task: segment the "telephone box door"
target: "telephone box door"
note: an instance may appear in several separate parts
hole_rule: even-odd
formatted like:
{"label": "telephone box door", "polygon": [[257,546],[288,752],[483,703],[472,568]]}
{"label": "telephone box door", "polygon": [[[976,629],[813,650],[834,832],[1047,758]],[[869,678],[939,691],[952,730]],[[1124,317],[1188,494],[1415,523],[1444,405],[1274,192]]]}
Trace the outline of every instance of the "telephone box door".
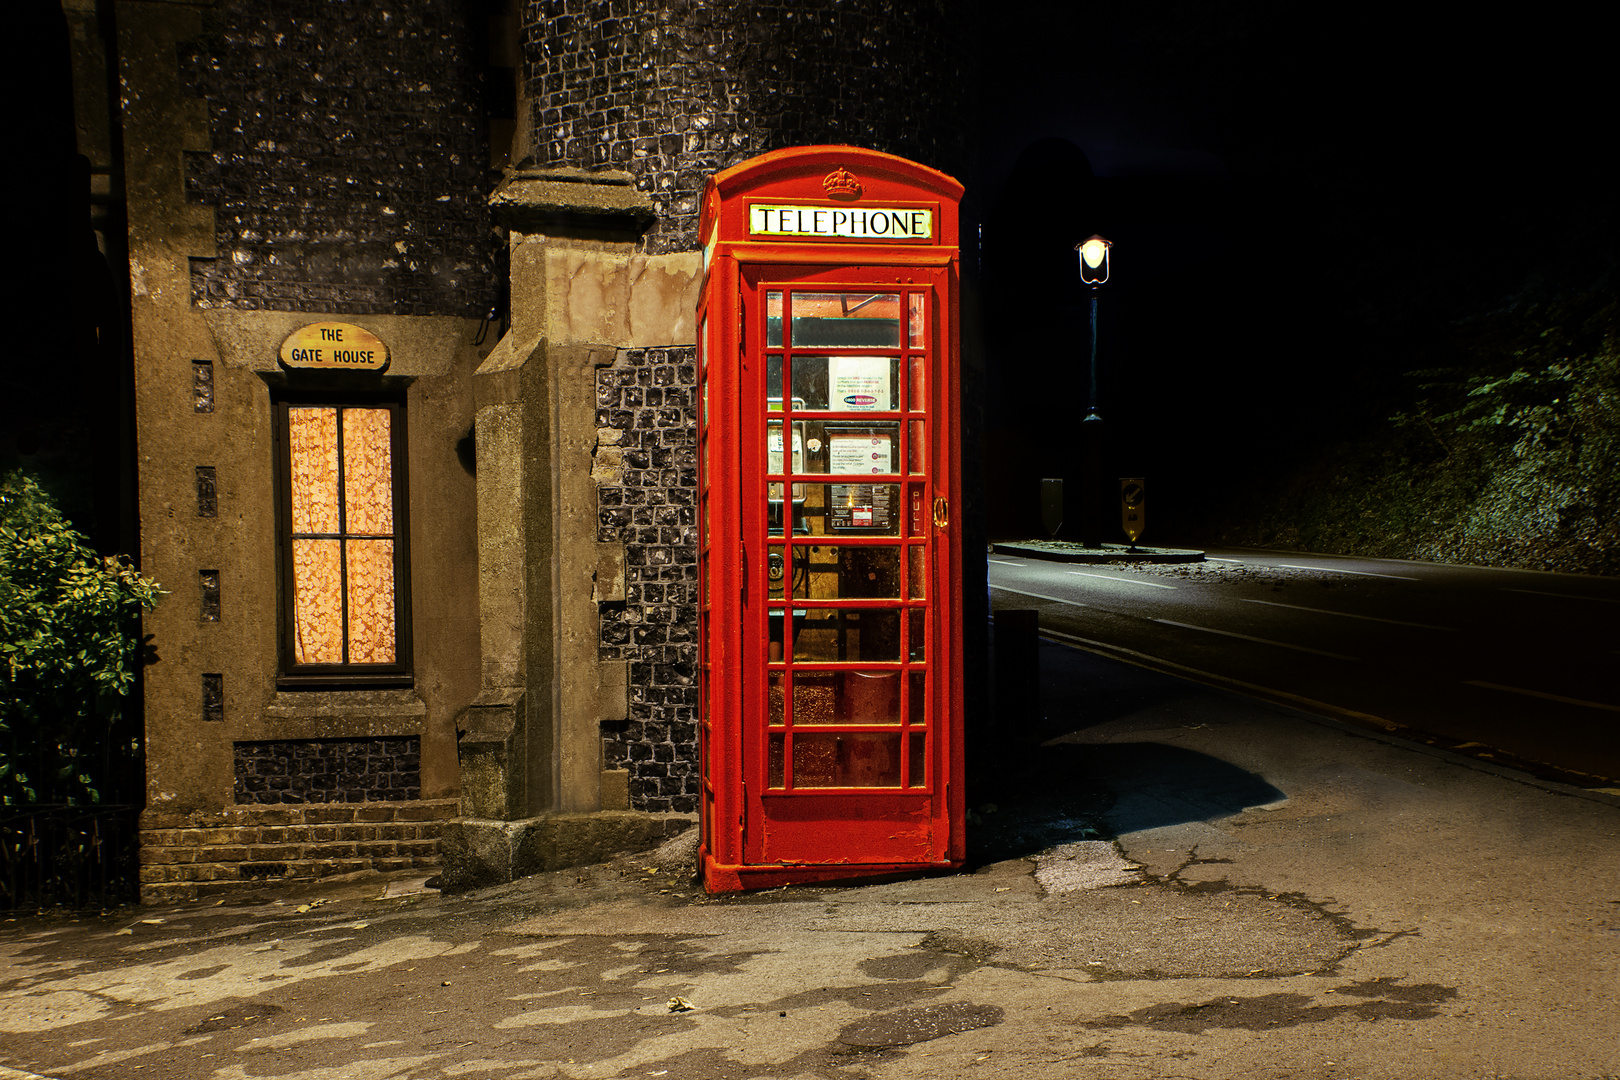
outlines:
{"label": "telephone box door", "polygon": [[954,677],[948,636],[956,624],[949,590],[955,555],[949,540],[948,440],[934,437],[953,422],[931,347],[941,332],[945,272],[852,267],[832,269],[748,266],[741,275],[745,374],[758,388],[743,398],[744,547],[764,588],[749,588],[744,604],[744,701],[745,861],[754,864],[936,864],[946,861],[942,714],[949,710],[939,691]]}

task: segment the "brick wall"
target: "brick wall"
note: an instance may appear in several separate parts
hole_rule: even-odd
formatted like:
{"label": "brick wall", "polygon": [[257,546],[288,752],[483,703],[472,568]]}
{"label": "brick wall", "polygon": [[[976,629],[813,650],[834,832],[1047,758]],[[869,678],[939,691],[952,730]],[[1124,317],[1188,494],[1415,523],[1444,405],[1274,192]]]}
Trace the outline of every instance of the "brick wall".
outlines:
{"label": "brick wall", "polygon": [[182,58],[182,79],[206,101],[212,150],[187,154],[188,198],[215,208],[217,258],[192,260],[192,297],[201,307],[370,314],[482,316],[496,297],[505,245],[495,234],[484,200],[493,186],[481,93],[488,44],[466,16],[472,5],[411,0],[385,5],[309,0],[223,0],[206,12],[207,33]]}
{"label": "brick wall", "polygon": [[179,900],[243,889],[266,880],[322,877],[365,870],[387,871],[436,868],[440,827],[459,812],[458,799],[409,802],[373,802],[356,805],[238,806],[216,811],[170,813],[149,809],[142,815],[140,879],[142,902]]}
{"label": "brick wall", "polygon": [[964,178],[972,168],[974,72],[966,39],[973,17],[965,0],[779,0],[763,3],[705,0],[526,0],[520,8],[535,159],[544,166],[629,170],[654,202],[659,219],[645,242],[654,253],[696,248],[696,219],[707,174],[766,151],[792,145],[843,143],[893,152]]}
{"label": "brick wall", "polygon": [[597,373],[597,415],[598,541],[626,545],[626,601],[601,605],[600,658],[628,662],[629,718],[619,729],[605,731],[605,767],[629,769],[632,809],[660,812],[696,813],[700,789],[697,755],[695,461],[695,347],[621,350],[614,365]]}

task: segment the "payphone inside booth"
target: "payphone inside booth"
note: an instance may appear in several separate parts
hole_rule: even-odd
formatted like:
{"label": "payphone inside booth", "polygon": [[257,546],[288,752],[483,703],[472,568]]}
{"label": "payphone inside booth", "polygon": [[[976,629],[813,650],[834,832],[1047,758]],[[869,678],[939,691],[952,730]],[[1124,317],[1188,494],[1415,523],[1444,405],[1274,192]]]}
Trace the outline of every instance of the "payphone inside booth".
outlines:
{"label": "payphone inside booth", "polygon": [[702,210],[705,278],[699,309],[698,541],[703,874],[711,892],[955,867],[965,858],[961,727],[959,505],[957,181],[936,171],[891,155],[848,147],[805,147],[768,153],[712,177]]}

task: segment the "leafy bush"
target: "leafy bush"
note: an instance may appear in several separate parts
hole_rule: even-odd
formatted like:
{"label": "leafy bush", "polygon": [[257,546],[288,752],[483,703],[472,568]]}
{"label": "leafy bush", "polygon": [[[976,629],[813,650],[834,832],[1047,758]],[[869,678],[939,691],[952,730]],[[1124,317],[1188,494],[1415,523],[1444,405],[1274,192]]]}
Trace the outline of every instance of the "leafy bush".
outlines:
{"label": "leafy bush", "polygon": [[140,651],[139,615],[153,608],[163,592],[156,582],[142,576],[124,557],[101,557],[72,529],[37,482],[19,471],[0,480],[0,801],[7,805],[46,802],[80,805],[102,801],[98,763],[108,760],[109,743],[120,730],[125,701],[133,688]]}

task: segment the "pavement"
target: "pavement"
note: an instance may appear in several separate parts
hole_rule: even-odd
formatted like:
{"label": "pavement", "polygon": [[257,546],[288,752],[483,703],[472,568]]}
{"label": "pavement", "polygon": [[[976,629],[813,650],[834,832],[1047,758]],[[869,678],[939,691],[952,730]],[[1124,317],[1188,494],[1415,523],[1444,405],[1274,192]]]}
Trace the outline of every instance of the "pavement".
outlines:
{"label": "pavement", "polygon": [[1097,564],[1181,564],[1202,562],[1206,556],[1204,550],[1157,547],[1145,545],[1106,543],[1090,548],[1076,541],[1045,540],[1027,540],[1012,542],[998,542],[992,545],[992,552],[1054,561]]}
{"label": "pavement", "polygon": [[20,918],[0,923],[0,1077],[381,1080],[388,1078],[733,1078],[1074,1077],[1101,1080],[1328,1078],[1620,1079],[1620,801],[1042,642],[1043,717],[1016,734],[971,794],[970,865],[964,873],[852,887],[802,887],[712,898],[693,885],[691,835],[656,851],[450,897],[411,877],[362,876],[231,899],[74,918]]}

